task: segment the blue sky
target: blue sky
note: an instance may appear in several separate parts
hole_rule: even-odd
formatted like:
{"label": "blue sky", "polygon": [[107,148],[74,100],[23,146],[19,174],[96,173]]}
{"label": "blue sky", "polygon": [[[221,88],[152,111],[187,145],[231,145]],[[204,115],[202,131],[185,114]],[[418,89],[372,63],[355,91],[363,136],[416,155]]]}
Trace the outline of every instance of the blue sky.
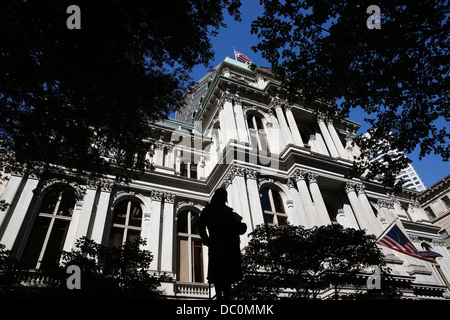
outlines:
{"label": "blue sky", "polygon": [[[261,57],[261,53],[255,53],[250,48],[258,43],[257,36],[250,33],[251,27],[251,22],[264,12],[259,4],[259,0],[246,0],[242,2],[241,12],[242,22],[236,22],[227,15],[225,17],[226,28],[221,28],[218,35],[212,39],[212,43],[215,54],[214,61],[211,61],[211,67],[216,66],[228,56],[234,58],[233,46],[235,46],[237,51],[241,52],[248,56],[255,64],[266,67],[270,67],[269,63]],[[450,174],[450,163],[442,161],[441,156],[429,155],[420,161],[418,158],[418,149],[408,156],[413,161],[413,165],[426,186],[429,187],[441,179]],[[368,125],[364,121],[364,113],[359,110],[354,110],[348,118],[363,125],[357,133],[363,133],[368,129]],[[199,80],[209,69],[202,66],[199,66],[193,69],[192,77],[194,81]],[[442,123],[443,126],[448,124]]]}

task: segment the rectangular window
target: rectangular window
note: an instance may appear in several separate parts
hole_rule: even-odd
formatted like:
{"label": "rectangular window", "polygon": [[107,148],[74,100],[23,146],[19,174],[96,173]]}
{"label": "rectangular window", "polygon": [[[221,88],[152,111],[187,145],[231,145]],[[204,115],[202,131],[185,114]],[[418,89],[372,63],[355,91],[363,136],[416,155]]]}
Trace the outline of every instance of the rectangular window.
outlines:
{"label": "rectangular window", "polygon": [[41,267],[45,269],[47,268],[51,268],[57,265],[59,261],[65,240],[68,229],[70,224],[70,220],[63,220],[55,219],[53,227],[47,245],[41,266]]}
{"label": "rectangular window", "polygon": [[448,196],[444,196],[442,199],[446,205],[447,209],[450,209],[450,198]]}
{"label": "rectangular window", "polygon": [[202,247],[202,243],[200,239],[194,239],[192,240],[193,250],[192,249],[193,256],[192,258],[193,262],[193,282],[203,282],[203,264]]}
{"label": "rectangular window", "polygon": [[178,280],[184,282],[188,282],[189,280],[189,260],[188,251],[189,253],[188,246],[188,239],[184,237],[179,237],[178,242],[179,258],[177,262],[178,264]]}
{"label": "rectangular window", "polygon": [[429,207],[425,208],[425,210],[427,213],[430,219],[435,219],[436,217],[436,216],[431,208],[432,207]]}

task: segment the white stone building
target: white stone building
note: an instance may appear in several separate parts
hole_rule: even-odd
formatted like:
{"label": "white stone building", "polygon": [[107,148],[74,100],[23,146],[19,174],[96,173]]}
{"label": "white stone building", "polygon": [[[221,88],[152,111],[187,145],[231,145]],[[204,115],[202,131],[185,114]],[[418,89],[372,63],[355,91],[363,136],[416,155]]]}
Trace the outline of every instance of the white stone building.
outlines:
{"label": "white stone building", "polygon": [[440,233],[448,248],[450,249],[450,174],[445,177],[426,190],[420,195],[419,200],[423,208],[427,213],[432,223],[437,226],[441,227]]}
{"label": "white stone building", "polygon": [[[450,255],[438,235],[439,228],[432,225],[417,201],[418,193],[410,190],[394,196],[386,193],[386,189],[377,182],[346,178],[354,156],[360,151],[350,143],[360,125],[349,120],[333,123],[298,104],[287,105],[282,90],[269,69],[245,64],[226,58],[217,68],[199,107],[195,112],[194,123],[170,120],[152,125],[151,136],[147,139],[153,144],[146,156],[154,166],[128,185],[115,183],[107,179],[95,185],[79,185],[70,180],[44,179],[21,172],[13,173],[2,196],[10,205],[8,209],[0,212],[0,241],[31,269],[41,268],[58,262],[61,250],[70,251],[78,238],[85,236],[108,246],[116,246],[139,235],[147,240],[146,247],[154,256],[150,272],[165,272],[175,278],[172,283],[164,283],[163,288],[168,296],[182,298],[208,298],[206,275],[208,256],[198,234],[198,216],[218,187],[227,187],[229,204],[242,216],[250,232],[259,224],[282,224],[287,222],[308,227],[337,223],[347,227],[365,229],[378,236],[396,218],[400,219],[410,238],[418,248],[427,247],[441,254],[435,265],[387,249],[383,250],[397,280],[403,283],[403,292],[406,297],[444,299],[447,295],[450,276]],[[243,249],[249,241],[245,234],[240,240]],[[322,297],[327,298],[328,293],[324,292]]]}

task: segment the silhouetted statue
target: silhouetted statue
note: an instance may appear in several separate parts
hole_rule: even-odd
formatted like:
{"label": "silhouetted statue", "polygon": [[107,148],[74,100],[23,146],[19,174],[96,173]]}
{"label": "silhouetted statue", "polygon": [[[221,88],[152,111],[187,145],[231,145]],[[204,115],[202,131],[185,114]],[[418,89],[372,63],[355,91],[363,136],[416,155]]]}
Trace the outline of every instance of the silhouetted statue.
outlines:
{"label": "silhouetted statue", "polygon": [[242,222],[242,217],[233,211],[234,210],[226,205],[227,199],[227,190],[220,188],[215,191],[210,203],[202,211],[199,224],[199,231],[203,244],[209,247],[208,282],[215,284],[217,299],[230,299],[231,284],[242,279],[240,241],[239,236],[245,233],[247,228],[246,224]]}

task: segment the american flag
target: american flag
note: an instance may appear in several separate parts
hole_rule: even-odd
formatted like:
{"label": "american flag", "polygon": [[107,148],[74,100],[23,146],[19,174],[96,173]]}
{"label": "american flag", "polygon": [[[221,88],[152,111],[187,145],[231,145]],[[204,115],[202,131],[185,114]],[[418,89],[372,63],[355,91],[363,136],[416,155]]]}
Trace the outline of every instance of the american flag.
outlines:
{"label": "american flag", "polygon": [[235,50],[233,46],[235,57],[236,60],[244,63],[250,63],[253,61],[246,56],[246,55]]}
{"label": "american flag", "polygon": [[442,257],[440,254],[432,251],[418,251],[412,243],[399,227],[395,220],[379,238],[376,243],[397,251],[414,257],[423,260],[430,262],[435,262],[436,257]]}

